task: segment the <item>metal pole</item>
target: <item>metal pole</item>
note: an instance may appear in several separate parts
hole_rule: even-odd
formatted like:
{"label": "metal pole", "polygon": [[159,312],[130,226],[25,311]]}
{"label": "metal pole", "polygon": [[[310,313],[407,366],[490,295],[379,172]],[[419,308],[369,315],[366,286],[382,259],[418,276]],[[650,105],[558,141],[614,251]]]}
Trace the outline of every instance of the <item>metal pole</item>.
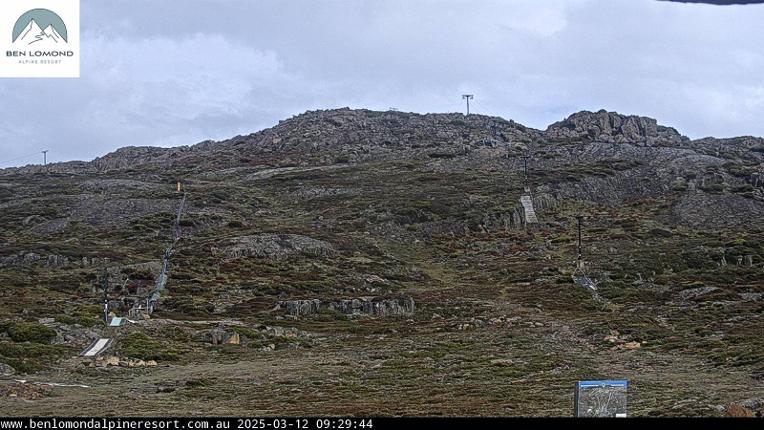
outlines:
{"label": "metal pole", "polygon": [[108,315],[109,311],[108,306],[108,284],[106,272],[105,270],[102,274],[103,299],[104,313],[104,321],[108,324]]}
{"label": "metal pole", "polygon": [[578,254],[577,258],[580,262],[582,258],[582,247],[581,242],[582,244],[581,233],[581,226],[582,216],[578,215],[580,216],[577,216],[578,232]]}
{"label": "metal pole", "polygon": [[41,151],[44,157],[44,166],[48,165],[47,164],[47,152],[49,152],[49,150],[44,150],[42,151]]}

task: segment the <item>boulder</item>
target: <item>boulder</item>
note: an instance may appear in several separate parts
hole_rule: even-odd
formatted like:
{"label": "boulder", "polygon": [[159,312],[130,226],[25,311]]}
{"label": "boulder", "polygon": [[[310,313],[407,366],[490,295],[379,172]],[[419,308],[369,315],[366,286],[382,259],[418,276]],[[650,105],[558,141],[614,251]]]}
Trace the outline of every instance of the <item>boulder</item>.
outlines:
{"label": "boulder", "polygon": [[224,344],[237,345],[241,344],[240,336],[238,333],[234,332],[224,341]]}
{"label": "boulder", "polygon": [[213,329],[205,331],[201,333],[201,337],[202,341],[213,345],[232,344],[240,344],[240,337],[238,333],[232,332],[228,332],[222,328],[218,327]]}
{"label": "boulder", "polygon": [[0,377],[7,377],[11,376],[15,374],[15,369],[9,365],[2,363],[0,363]]}
{"label": "boulder", "polygon": [[115,356],[108,356],[106,357],[99,357],[97,361],[102,365],[105,366],[119,366],[120,361],[119,357]]}
{"label": "boulder", "polygon": [[266,334],[273,337],[295,338],[300,337],[308,337],[309,334],[296,328],[292,327],[269,326],[265,328]]}
{"label": "boulder", "polygon": [[753,412],[749,409],[745,407],[738,404],[729,404],[725,409],[725,415],[729,417],[745,417],[750,418],[755,416]]}

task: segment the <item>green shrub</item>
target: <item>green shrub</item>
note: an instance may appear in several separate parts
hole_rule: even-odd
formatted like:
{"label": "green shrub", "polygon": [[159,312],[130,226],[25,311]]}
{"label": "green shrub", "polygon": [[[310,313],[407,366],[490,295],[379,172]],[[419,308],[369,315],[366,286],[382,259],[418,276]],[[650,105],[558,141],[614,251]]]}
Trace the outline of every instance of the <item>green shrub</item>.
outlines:
{"label": "green shrub", "polygon": [[186,386],[190,388],[200,388],[207,387],[213,384],[214,382],[213,380],[206,378],[202,378],[200,379],[194,379],[186,381]]}
{"label": "green shrub", "polygon": [[701,186],[700,189],[707,192],[715,193],[724,191],[724,186],[721,184],[710,184],[705,186]]}
{"label": "green shrub", "polygon": [[57,315],[54,317],[55,321],[64,324],[71,325],[79,323],[78,319],[68,315],[62,314],[61,315]]}
{"label": "green shrub", "polygon": [[23,374],[33,373],[43,369],[45,365],[54,361],[66,353],[70,352],[69,348],[58,345],[47,345],[35,343],[25,344],[17,344],[9,342],[0,342],[0,361],[13,367],[18,373]]}
{"label": "green shrub", "polygon": [[232,330],[240,335],[240,336],[245,337],[249,340],[259,339],[263,336],[258,330],[246,327],[234,327]]}
{"label": "green shrub", "polygon": [[72,311],[71,316],[76,319],[79,324],[86,327],[92,327],[103,322],[102,315],[103,308],[99,305],[93,304],[84,304],[78,306]]}
{"label": "green shrub", "polygon": [[55,338],[57,334],[56,331],[41,324],[32,322],[33,323],[20,323],[12,324],[7,330],[8,335],[14,342],[29,342],[47,344]]}
{"label": "green shrub", "polygon": [[745,185],[735,187],[733,190],[734,193],[745,193],[754,191],[754,187],[753,186],[749,184],[745,184]]}
{"label": "green shrub", "polygon": [[118,346],[119,352],[126,357],[148,360],[157,360],[174,361],[179,359],[179,353],[175,350],[165,345],[143,333],[132,333],[119,341]]}

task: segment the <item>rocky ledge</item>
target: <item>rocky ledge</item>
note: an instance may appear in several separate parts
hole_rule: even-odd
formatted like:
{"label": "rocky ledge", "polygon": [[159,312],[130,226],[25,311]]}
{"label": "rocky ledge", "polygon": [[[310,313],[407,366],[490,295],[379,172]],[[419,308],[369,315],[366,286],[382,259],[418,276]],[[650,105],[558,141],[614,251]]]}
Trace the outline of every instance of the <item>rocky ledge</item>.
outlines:
{"label": "rocky ledge", "polygon": [[289,234],[261,234],[257,235],[235,237],[218,247],[211,248],[213,255],[218,255],[228,259],[251,257],[277,259],[299,254],[318,256],[330,255],[334,253],[332,245],[326,242],[299,235]]}
{"label": "rocky ledge", "polygon": [[367,297],[353,298],[324,301],[317,299],[281,301],[276,306],[274,311],[283,311],[288,315],[295,317],[317,314],[323,311],[335,311],[350,316],[358,316],[365,315],[378,317],[395,316],[405,316],[412,315],[416,309],[413,298],[406,296],[393,298]]}

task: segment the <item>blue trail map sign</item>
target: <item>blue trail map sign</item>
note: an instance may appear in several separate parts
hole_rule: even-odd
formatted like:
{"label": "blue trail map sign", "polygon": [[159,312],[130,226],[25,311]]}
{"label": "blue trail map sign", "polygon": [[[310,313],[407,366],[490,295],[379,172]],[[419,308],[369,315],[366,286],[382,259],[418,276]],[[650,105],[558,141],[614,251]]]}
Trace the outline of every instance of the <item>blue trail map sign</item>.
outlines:
{"label": "blue trail map sign", "polygon": [[575,417],[627,417],[627,400],[628,380],[593,380],[591,381],[579,381],[576,383],[575,402]]}

